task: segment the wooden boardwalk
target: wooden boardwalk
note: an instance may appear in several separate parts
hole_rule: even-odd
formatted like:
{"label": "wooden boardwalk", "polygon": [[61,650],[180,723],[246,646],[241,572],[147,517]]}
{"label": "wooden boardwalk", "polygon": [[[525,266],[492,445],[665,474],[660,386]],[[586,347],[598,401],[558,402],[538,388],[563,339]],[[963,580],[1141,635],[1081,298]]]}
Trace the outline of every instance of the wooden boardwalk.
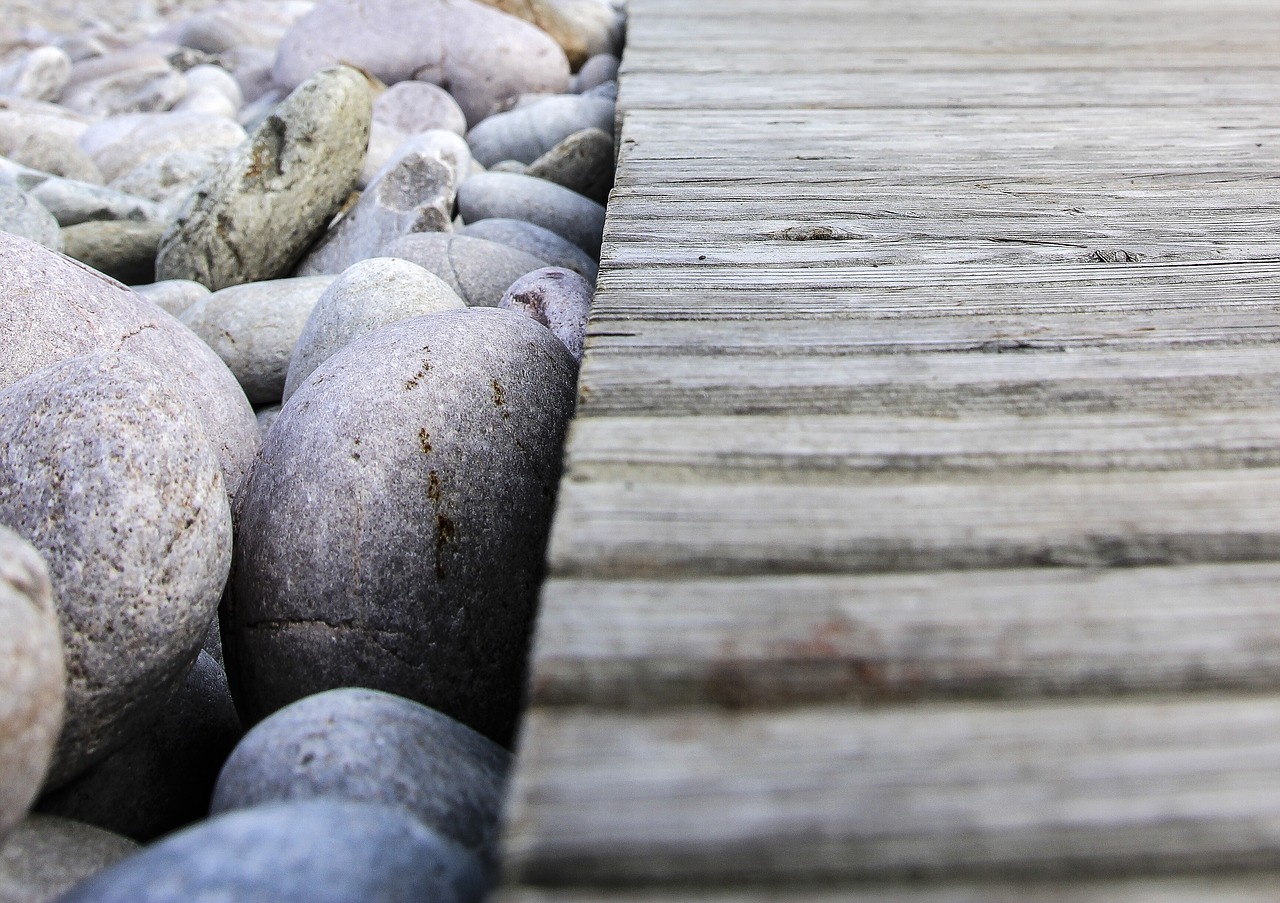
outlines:
{"label": "wooden boardwalk", "polygon": [[505,903],[685,901],[1268,901],[1280,895],[1280,4],[1261,0],[632,0],[620,104],[620,166],[534,650],[529,704],[506,818]]}

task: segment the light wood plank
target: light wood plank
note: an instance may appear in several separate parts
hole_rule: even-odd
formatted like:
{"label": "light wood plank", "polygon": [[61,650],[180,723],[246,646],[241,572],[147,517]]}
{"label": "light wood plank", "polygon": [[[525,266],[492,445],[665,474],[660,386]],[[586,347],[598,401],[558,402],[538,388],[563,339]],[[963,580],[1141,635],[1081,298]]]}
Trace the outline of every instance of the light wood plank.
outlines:
{"label": "light wood plank", "polygon": [[837,890],[795,885],[782,890],[763,887],[723,889],[700,888],[695,890],[674,888],[623,890],[608,888],[499,891],[493,898],[494,903],[1207,903],[1273,903],[1280,875],[1265,872],[1202,878],[1126,879],[1107,881],[1076,881],[1052,884],[1021,882],[988,883],[958,882],[943,886],[883,885]]}
{"label": "light wood plank", "polygon": [[633,415],[816,414],[942,416],[1001,414],[1120,413],[1258,409],[1267,407],[1280,394],[1280,350],[1272,345],[1238,347],[1141,350],[1077,349],[1062,353],[1002,353],[998,343],[986,353],[836,354],[702,353],[692,333],[688,349],[659,356],[616,349],[587,356],[581,374],[579,411],[586,416]]}
{"label": "light wood plank", "polygon": [[1269,560],[1280,558],[1280,469],[1139,473],[1031,474],[961,480],[918,479],[861,484],[840,478],[816,481],[684,483],[629,480],[562,483],[548,554],[553,575],[612,578],[920,571],[1039,566],[1123,566]]}
{"label": "light wood plank", "polygon": [[1071,878],[1107,875],[1152,875],[1273,866],[1280,852],[1280,697],[1209,697],[1022,705],[935,705],[868,711],[829,706],[744,716],[699,708],[650,717],[575,710],[534,710],[525,721],[504,838],[509,879],[536,886],[761,883],[1014,876]]}
{"label": "light wood plank", "polygon": [[962,697],[1004,699],[1153,692],[1280,689],[1280,565],[1271,563],[1108,570],[1046,569],[832,577],[812,576],[667,580],[550,580],[543,590],[540,626],[531,664],[531,705],[588,706],[645,712],[692,704],[757,709],[825,702],[901,702]]}
{"label": "light wood plank", "polygon": [[1053,416],[977,416],[960,418],[757,415],[693,417],[592,417],[575,420],[567,453],[567,477],[576,482],[632,478],[663,482],[827,481],[837,478],[860,483],[920,474],[943,480],[965,475],[1136,470],[1199,470],[1280,467],[1280,419],[1272,409],[1235,412],[1182,412],[1175,414],[1076,414]]}

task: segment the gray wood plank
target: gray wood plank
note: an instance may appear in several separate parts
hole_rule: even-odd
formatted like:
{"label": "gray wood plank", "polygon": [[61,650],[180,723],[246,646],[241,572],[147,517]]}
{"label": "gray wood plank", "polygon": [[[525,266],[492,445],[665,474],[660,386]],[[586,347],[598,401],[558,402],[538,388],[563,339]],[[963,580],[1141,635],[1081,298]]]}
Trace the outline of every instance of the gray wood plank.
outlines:
{"label": "gray wood plank", "polygon": [[493,896],[494,903],[1206,903],[1273,903],[1280,875],[1265,872],[1202,878],[1129,879],[1045,883],[1015,882],[992,883],[954,882],[939,887],[906,884],[869,886],[839,890],[797,886],[782,889],[772,888],[683,889],[675,888],[620,890],[616,888],[562,889],[526,889],[502,891]]}
{"label": "gray wood plank", "polygon": [[1045,569],[858,576],[813,576],[664,580],[553,579],[544,586],[540,626],[531,664],[530,704],[538,706],[586,706],[648,712],[692,704],[754,710],[823,702],[907,702],[961,697],[1003,699],[1136,693],[1280,689],[1280,565],[1267,563],[1107,570]]}
{"label": "gray wood plank", "polygon": [[548,554],[553,574],[564,576],[669,578],[673,577],[816,573],[854,573],[1043,566],[1123,566],[1268,560],[1280,558],[1280,469],[1035,474],[947,479],[919,478],[865,483],[839,477],[830,479],[699,483],[654,482],[626,479],[562,483]]}
{"label": "gray wood plank", "polygon": [[586,710],[534,710],[524,724],[505,837],[508,879],[536,886],[658,884],[742,885],[900,879],[1033,876],[1079,879],[1091,876],[1182,874],[1238,868],[1271,868],[1280,854],[1280,697],[1185,697],[1020,705],[941,704],[876,710],[818,707],[763,714],[734,714],[695,708],[651,717]]}

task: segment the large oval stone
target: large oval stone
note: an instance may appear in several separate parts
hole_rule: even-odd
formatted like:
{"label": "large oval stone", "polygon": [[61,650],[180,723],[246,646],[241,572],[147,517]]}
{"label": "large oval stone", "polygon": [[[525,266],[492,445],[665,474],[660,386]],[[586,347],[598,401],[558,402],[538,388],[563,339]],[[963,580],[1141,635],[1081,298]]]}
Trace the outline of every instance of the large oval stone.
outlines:
{"label": "large oval stone", "polygon": [[283,37],[273,69],[274,80],[291,88],[320,68],[343,62],[363,68],[388,85],[414,78],[445,87],[463,110],[470,126],[498,110],[504,102],[527,93],[560,93],[568,87],[569,63],[562,49],[546,33],[531,24],[470,0],[324,0]]}
{"label": "large oval stone", "polygon": [[542,572],[543,552],[560,471],[561,444],[574,403],[576,364],[554,334],[524,316],[488,308],[471,308],[400,321],[357,340],[325,362],[293,395],[270,430],[239,509],[237,554],[222,617],[228,676],[241,712],[252,722],[310,693],[347,685],[381,689],[430,705],[503,744],[509,743],[519,710],[529,627]]}
{"label": "large oval stone", "polygon": [[8,528],[0,526],[0,639],[0,840],[23,818],[47,772],[62,721],[66,678],[60,636],[47,567],[37,550]]}
{"label": "large oval stone", "polygon": [[234,496],[261,441],[251,408],[234,376],[212,350],[177,320],[121,284],[88,267],[18,237],[0,231],[0,256],[6,261],[0,272],[0,389],[37,371],[72,357],[117,350],[150,363],[199,415],[207,438],[221,462],[228,491]]}
{"label": "large oval stone", "polygon": [[301,85],[240,145],[199,182],[160,243],[156,264],[156,279],[194,279],[214,290],[241,283],[267,280],[286,275],[324,230],[354,186],[363,164],[372,113],[372,97],[366,76],[346,65],[320,71]]}
{"label": "large oval stone", "polygon": [[68,671],[65,721],[45,786],[55,787],[112,752],[156,715],[196,657],[226,579],[231,556],[231,517],[221,472],[198,419],[177,390],[149,365],[120,353],[74,358],[38,372],[0,392],[0,523],[9,524],[42,553],[50,571]]}
{"label": "large oval stone", "polygon": [[510,754],[478,733],[431,708],[388,693],[356,688],[341,688],[306,697],[273,714],[247,734],[227,760],[218,779],[211,806],[213,814],[273,802],[323,798],[401,806],[437,832],[479,854],[486,863],[496,864],[496,836]]}
{"label": "large oval stone", "polygon": [[436,834],[400,808],[323,800],[270,805],[229,813],[179,832],[80,884],[60,898],[60,903],[173,903],[177,901],[233,901],[247,903],[404,903],[415,900],[436,903],[472,903],[481,900],[487,888],[481,867],[472,854]]}

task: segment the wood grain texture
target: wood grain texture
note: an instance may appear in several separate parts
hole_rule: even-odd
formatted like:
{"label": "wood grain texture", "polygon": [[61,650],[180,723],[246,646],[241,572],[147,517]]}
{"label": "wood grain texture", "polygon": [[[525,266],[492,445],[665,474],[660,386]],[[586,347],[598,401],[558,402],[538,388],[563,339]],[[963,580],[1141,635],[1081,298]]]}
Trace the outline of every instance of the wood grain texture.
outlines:
{"label": "wood grain texture", "polygon": [[619,161],[532,658],[530,696],[504,834],[505,903],[826,901],[1256,901],[1273,898],[1280,840],[1280,274],[1280,8],[1269,0],[632,0],[620,90]]}
{"label": "wood grain texture", "polygon": [[573,710],[534,709],[525,722],[508,811],[505,860],[509,879],[533,885],[756,884],[1028,876],[1070,878],[1111,875],[1170,874],[1273,866],[1280,851],[1280,698],[1263,695],[1025,704],[942,704],[874,710],[820,707],[741,715],[694,707],[652,716]]}
{"label": "wood grain texture", "polygon": [[949,698],[1003,699],[1239,689],[1280,690],[1280,565],[1264,564],[1102,570],[1054,569],[896,574],[851,577],[811,575],[649,580],[552,579],[544,586],[541,623],[532,663],[532,706],[589,706],[630,711],[655,711],[682,705],[715,705],[733,709],[762,709],[820,702],[902,703]]}

